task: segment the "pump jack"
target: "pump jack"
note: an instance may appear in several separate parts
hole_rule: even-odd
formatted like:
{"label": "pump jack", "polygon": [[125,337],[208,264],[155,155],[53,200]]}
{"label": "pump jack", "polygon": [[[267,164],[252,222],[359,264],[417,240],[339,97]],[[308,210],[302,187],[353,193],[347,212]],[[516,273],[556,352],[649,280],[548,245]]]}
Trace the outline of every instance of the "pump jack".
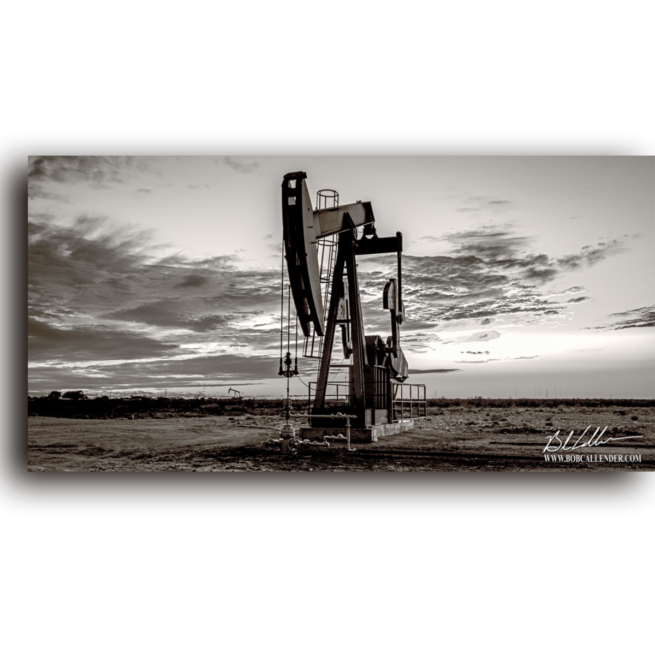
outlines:
{"label": "pump jack", "polygon": [[[344,414],[356,416],[352,423],[359,440],[376,440],[378,434],[394,433],[414,426],[412,421],[404,421],[404,406],[399,419],[394,410],[394,399],[398,386],[417,387],[416,396],[424,398],[416,413],[425,413],[425,385],[402,385],[410,372],[400,344],[400,327],[405,317],[402,293],[402,233],[383,238],[377,235],[371,202],[361,202],[314,211],[306,184],[306,173],[294,172],[284,176],[282,187],[282,205],[284,228],[284,247],[290,284],[299,323],[305,338],[323,337],[322,350],[313,406],[310,410],[310,427],[303,430],[305,436],[322,436],[331,429],[346,426],[343,419],[330,419],[329,415]],[[397,253],[397,276],[387,282],[383,292],[383,308],[390,310],[391,336],[365,336],[357,271],[356,257]],[[316,243],[336,234],[337,250],[333,271],[329,272],[331,282],[328,309],[324,312]],[[349,379],[347,397],[335,402],[328,392],[330,368],[347,366]],[[347,365],[331,363],[337,325],[341,328],[344,359],[352,357],[352,363]],[[359,227],[363,233],[361,238],[356,237]],[[414,408],[410,404],[410,418]]]}

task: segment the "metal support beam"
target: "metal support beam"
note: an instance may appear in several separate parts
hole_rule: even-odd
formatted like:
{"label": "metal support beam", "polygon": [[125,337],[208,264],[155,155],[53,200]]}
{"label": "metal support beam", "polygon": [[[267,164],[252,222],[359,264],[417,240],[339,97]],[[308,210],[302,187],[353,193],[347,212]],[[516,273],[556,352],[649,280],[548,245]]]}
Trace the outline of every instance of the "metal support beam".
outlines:
{"label": "metal support beam", "polygon": [[354,244],[354,233],[344,233],[340,238],[340,249],[343,248],[347,274],[349,301],[351,316],[351,335],[353,347],[353,364],[351,370],[351,403],[356,413],[363,415],[365,408],[365,391],[364,368],[367,363],[367,359],[363,326],[363,318],[360,300]]}
{"label": "metal support beam", "polygon": [[325,400],[330,364],[331,359],[340,300],[344,295],[343,273],[344,267],[344,251],[342,247],[341,235],[339,241],[335,267],[334,268],[329,307],[319,373],[314,404],[314,407],[321,409],[325,407]]}
{"label": "metal support beam", "polygon": [[398,246],[397,254],[398,262],[398,312],[398,325],[402,324],[404,317],[404,308],[402,296],[402,254],[403,246],[402,233],[397,231],[396,235]]}
{"label": "metal support beam", "polygon": [[[402,248],[402,236],[398,232],[396,237],[387,237],[381,238],[376,235],[372,238],[364,237],[356,242],[356,255],[385,254],[399,252]],[[400,242],[398,236],[398,235],[400,235]]]}

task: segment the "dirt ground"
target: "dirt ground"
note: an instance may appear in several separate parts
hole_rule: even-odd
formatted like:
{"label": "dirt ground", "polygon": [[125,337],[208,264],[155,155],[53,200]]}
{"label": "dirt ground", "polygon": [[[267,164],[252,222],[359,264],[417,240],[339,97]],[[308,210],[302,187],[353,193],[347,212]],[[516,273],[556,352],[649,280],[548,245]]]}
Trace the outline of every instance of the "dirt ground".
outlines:
{"label": "dirt ground", "polygon": [[[271,415],[214,416],[132,420],[124,419],[96,420],[32,417],[28,418],[28,470],[36,472],[144,472],[177,471],[191,472],[350,471],[540,471],[655,471],[655,408],[609,408],[514,408],[492,409],[453,407],[446,409],[430,408],[428,418],[417,422],[413,430],[369,444],[354,444],[356,450],[350,453],[340,444],[328,448],[311,446],[303,447],[294,455],[264,448],[264,441],[278,436],[276,431],[284,421]],[[588,435],[607,426],[603,439],[639,435],[643,436],[558,453],[564,461],[544,461],[544,447],[558,430],[563,439],[574,430],[573,443],[589,425]],[[625,461],[608,461],[608,456],[623,457]],[[566,461],[567,455],[571,459],[578,455],[580,461]]]}

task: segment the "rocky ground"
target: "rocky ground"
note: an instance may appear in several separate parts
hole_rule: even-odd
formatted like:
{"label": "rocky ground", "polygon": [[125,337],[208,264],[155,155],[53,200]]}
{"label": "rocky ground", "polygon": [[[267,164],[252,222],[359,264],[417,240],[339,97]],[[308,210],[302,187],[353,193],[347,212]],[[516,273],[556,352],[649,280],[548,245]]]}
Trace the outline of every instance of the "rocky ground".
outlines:
{"label": "rocky ground", "polygon": [[[586,408],[582,407],[477,409],[464,407],[430,408],[427,419],[417,422],[415,429],[371,444],[355,444],[356,450],[350,453],[341,445],[302,448],[294,455],[264,448],[263,444],[269,437],[276,437],[282,420],[271,414],[129,420],[72,419],[31,416],[28,420],[28,467],[29,471],[96,472],[141,472],[174,471],[195,472],[342,471],[590,471],[655,470],[655,408],[622,408],[609,406],[604,408]],[[635,437],[559,453],[564,457],[580,456],[580,461],[545,461],[543,451],[550,438],[559,430],[563,438],[574,430],[574,440],[590,425],[588,436],[598,427],[607,429],[602,438]],[[607,461],[607,456],[620,456],[640,461]]]}

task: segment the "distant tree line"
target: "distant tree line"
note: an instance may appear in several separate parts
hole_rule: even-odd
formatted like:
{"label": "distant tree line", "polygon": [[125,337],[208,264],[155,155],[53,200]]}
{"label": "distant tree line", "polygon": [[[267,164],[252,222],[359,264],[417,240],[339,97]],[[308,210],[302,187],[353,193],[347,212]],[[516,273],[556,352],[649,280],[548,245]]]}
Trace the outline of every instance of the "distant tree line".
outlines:
{"label": "distant tree line", "polygon": [[480,396],[463,399],[441,398],[427,400],[428,407],[439,407],[446,408],[450,407],[493,408],[508,408],[513,407],[534,408],[583,407],[588,408],[613,407],[655,407],[655,399],[609,399],[597,398],[593,399],[585,398],[552,399],[542,398],[502,398],[498,399],[479,397]]}
{"label": "distant tree line", "polygon": [[[62,394],[57,390],[46,395],[38,397],[28,396],[28,416],[45,416],[67,418],[107,419],[116,418],[168,418],[180,416],[240,415],[245,413],[280,414],[284,406],[283,399],[227,398],[210,398],[202,397],[186,398],[161,396],[157,397],[134,395],[127,397],[113,397],[103,396],[90,398],[80,391],[69,391]],[[306,400],[292,400],[292,411],[300,411],[306,409]]]}
{"label": "distant tree line", "polygon": [[[80,390],[75,391],[68,391],[62,394],[61,392],[57,391],[53,391],[48,394],[47,399],[52,401],[56,401],[61,399],[80,400],[85,400],[89,398]],[[28,401],[30,398],[28,395]]]}
{"label": "distant tree line", "polygon": [[[112,397],[104,396],[89,398],[81,391],[52,391],[47,395],[36,397],[28,396],[28,415],[70,418],[107,419],[116,418],[165,418],[188,416],[237,415],[248,413],[279,415],[284,407],[284,399],[248,398],[213,398],[199,397],[189,398],[133,395],[128,397]],[[465,399],[439,398],[426,400],[429,408],[509,408],[513,407],[555,409],[562,407],[598,408],[603,407],[655,407],[655,399],[548,399],[520,398],[498,399],[474,397]],[[307,399],[293,399],[292,412],[305,413],[307,409]]]}

